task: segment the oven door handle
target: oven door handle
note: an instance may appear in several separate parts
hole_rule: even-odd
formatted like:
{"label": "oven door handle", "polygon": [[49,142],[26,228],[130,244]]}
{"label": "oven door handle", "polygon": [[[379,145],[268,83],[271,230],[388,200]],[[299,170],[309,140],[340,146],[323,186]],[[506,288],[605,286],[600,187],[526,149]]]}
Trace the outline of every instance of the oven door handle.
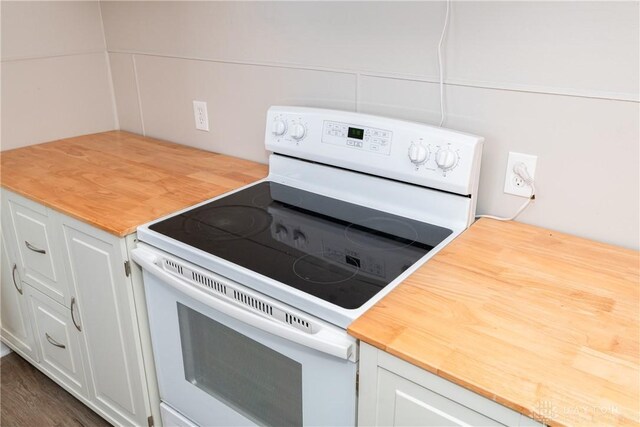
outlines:
{"label": "oven door handle", "polygon": [[209,294],[178,278],[164,270],[161,266],[161,258],[147,249],[139,247],[132,250],[132,258],[141,268],[159,279],[179,292],[204,304],[211,308],[242,322],[279,337],[336,357],[356,362],[356,340],[342,331],[333,330],[329,327],[323,327],[312,333],[308,333],[295,329],[254,313]]}

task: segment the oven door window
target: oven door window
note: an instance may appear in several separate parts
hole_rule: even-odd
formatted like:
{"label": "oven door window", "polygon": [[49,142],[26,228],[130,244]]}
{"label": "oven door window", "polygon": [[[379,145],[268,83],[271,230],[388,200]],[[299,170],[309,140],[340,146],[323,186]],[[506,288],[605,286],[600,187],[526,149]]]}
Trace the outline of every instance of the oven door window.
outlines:
{"label": "oven door window", "polygon": [[185,376],[186,380],[258,424],[270,426],[299,426],[303,425],[302,412],[302,364],[287,357],[178,302],[178,315]]}

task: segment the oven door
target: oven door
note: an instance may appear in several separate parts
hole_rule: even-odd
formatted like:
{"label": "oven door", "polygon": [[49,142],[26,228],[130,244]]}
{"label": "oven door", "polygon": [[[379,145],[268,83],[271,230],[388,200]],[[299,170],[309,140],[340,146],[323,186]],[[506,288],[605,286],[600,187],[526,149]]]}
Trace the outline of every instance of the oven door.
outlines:
{"label": "oven door", "polygon": [[356,384],[355,341],[339,328],[309,335],[294,329],[290,334],[284,325],[274,325],[274,321],[251,312],[197,288],[163,269],[153,250],[140,248],[134,250],[134,258],[143,269],[149,319],[161,400],[201,426],[236,426],[255,425],[278,426],[323,425],[356,425]]}

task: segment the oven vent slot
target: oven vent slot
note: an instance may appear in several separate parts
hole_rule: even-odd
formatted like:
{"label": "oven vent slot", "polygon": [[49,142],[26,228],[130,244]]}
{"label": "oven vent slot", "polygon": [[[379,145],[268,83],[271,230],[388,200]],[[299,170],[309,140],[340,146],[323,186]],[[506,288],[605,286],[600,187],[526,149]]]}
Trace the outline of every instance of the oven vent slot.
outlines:
{"label": "oven vent slot", "polygon": [[289,324],[297,327],[300,326],[305,328],[303,329],[309,329],[309,323],[306,321],[296,316],[292,315],[288,313],[285,313],[285,322]]}
{"label": "oven vent slot", "polygon": [[192,280],[217,292],[226,295],[227,290],[225,285],[211,278],[198,273],[191,270]]}
{"label": "oven vent slot", "polygon": [[178,274],[183,275],[183,267],[177,263],[167,259],[165,259],[165,267],[169,270],[173,272]]}
{"label": "oven vent slot", "polygon": [[273,307],[270,305],[252,297],[241,292],[233,289],[233,297],[236,301],[254,309],[270,316],[274,315],[273,314]]}
{"label": "oven vent slot", "polygon": [[217,294],[221,297],[225,297],[233,300],[236,304],[254,312],[267,316],[275,321],[290,326],[306,333],[314,333],[314,326],[308,321],[303,318],[289,312],[285,309],[273,305],[261,299],[236,288],[233,283],[224,283],[205,273],[199,273],[177,262],[164,258],[163,263],[166,270],[208,290]]}

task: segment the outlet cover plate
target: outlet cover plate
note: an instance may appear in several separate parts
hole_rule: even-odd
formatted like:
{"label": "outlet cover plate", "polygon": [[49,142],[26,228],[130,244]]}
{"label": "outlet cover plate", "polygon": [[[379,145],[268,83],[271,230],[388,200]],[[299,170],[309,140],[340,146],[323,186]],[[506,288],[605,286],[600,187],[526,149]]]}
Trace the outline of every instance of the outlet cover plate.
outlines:
{"label": "outlet cover plate", "polygon": [[209,126],[207,108],[207,103],[203,101],[199,101],[193,100],[193,109],[194,113],[195,125],[196,129],[205,131],[209,131]]}
{"label": "outlet cover plate", "polygon": [[535,180],[535,174],[537,161],[537,157],[538,156],[513,152],[509,152],[505,178],[504,193],[529,198],[531,195],[531,187],[527,184],[520,186],[516,185],[517,176],[513,171],[514,165],[520,162],[524,163],[531,178]]}

